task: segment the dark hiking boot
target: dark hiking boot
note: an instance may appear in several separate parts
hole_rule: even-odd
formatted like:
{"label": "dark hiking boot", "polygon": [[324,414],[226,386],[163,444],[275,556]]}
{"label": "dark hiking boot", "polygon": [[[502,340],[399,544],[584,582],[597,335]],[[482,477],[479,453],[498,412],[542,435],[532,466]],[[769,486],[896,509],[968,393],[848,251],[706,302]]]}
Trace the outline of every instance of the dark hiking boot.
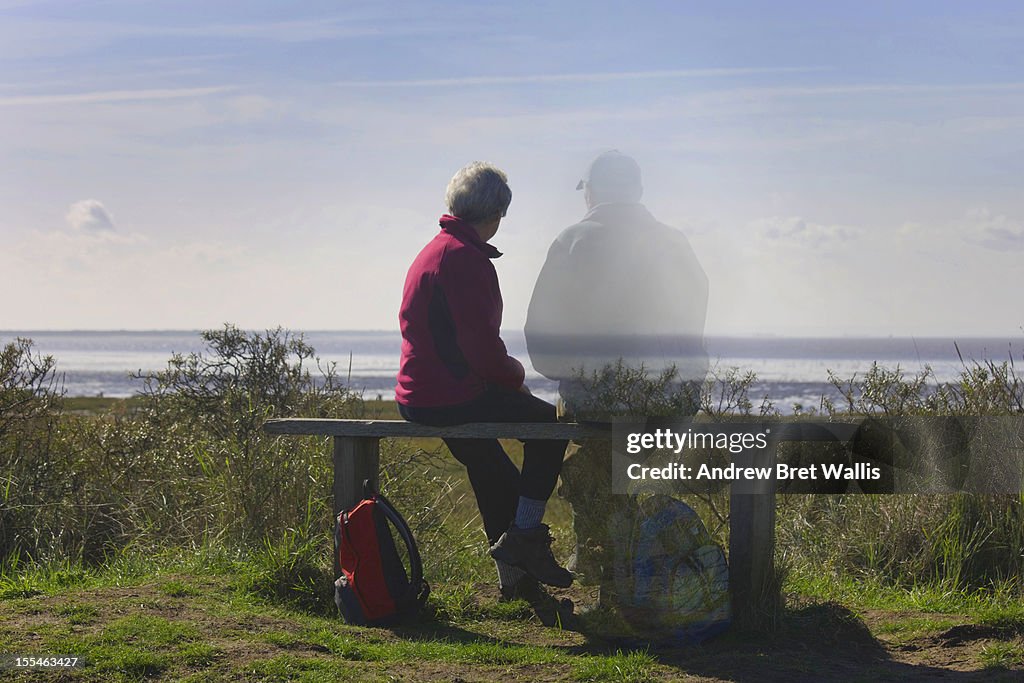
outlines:
{"label": "dark hiking boot", "polygon": [[569,587],[573,580],[572,574],[557,563],[550,549],[552,538],[549,533],[549,527],[543,524],[533,529],[520,529],[514,525],[509,528],[490,549],[491,557],[521,569],[538,581],[545,584],[558,587]]}
{"label": "dark hiking boot", "polygon": [[499,602],[505,603],[520,600],[525,601],[530,607],[534,615],[541,624],[545,626],[571,630],[574,623],[574,603],[568,598],[557,598],[549,594],[537,580],[527,574],[513,586],[500,588],[501,595]]}
{"label": "dark hiking boot", "polygon": [[499,586],[500,594],[499,602],[511,602],[517,600],[525,600],[529,603],[538,592],[542,590],[536,580],[532,576],[524,575],[521,579],[511,586]]}

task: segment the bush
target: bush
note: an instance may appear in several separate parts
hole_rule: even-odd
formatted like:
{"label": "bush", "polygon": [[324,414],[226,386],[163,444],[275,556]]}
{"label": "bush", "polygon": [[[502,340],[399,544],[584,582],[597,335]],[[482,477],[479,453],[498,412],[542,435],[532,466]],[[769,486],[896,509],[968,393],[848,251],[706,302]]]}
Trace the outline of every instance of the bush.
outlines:
{"label": "bush", "polygon": [[338,379],[334,366],[321,364],[303,338],[280,329],[254,334],[229,326],[201,334],[206,346],[202,352],[173,356],[165,370],[147,376],[139,407],[131,412],[98,416],[63,415],[52,358],[39,358],[25,339],[7,346],[0,357],[0,539],[0,559],[21,555],[38,560],[73,558],[93,562],[129,545],[186,545],[214,541],[254,546],[269,538],[278,538],[314,510],[329,520],[330,470],[324,439],[285,439],[264,437],[261,426],[267,418],[293,415],[345,417],[361,415],[363,401]]}
{"label": "bush", "polygon": [[175,497],[188,502],[193,488],[203,493],[206,517],[194,531],[223,535],[246,544],[279,535],[307,514],[311,498],[329,519],[330,468],[323,439],[295,439],[264,436],[261,425],[270,418],[294,416],[344,418],[362,415],[363,400],[339,380],[334,363],[323,364],[302,337],[279,328],[255,334],[228,325],[221,329],[201,333],[207,349],[186,355],[174,354],[164,371],[141,376],[145,382],[139,420],[158,433],[159,454],[176,486]]}
{"label": "bush", "polygon": [[59,500],[64,487],[62,465],[54,456],[54,443],[62,409],[63,388],[56,372],[54,358],[34,353],[31,340],[19,338],[0,349],[0,562],[13,555],[34,555],[41,543],[47,543],[46,531],[38,526],[36,516],[52,514],[52,506]]}
{"label": "bush", "polygon": [[[1021,590],[1020,576],[1024,568],[1024,498],[1020,495],[889,495],[783,496],[779,517],[780,548],[786,548],[793,567],[813,576],[824,568],[838,574],[878,577],[885,582],[907,587],[924,583],[938,584],[949,590],[986,589],[1002,584]],[[953,416],[964,417],[1021,416],[1024,412],[1024,383],[1011,360],[999,363],[987,360],[966,362],[956,382],[939,383],[930,367],[913,374],[875,364],[861,377],[841,379],[830,372],[829,378],[842,397],[838,405],[824,398],[821,404],[829,417],[839,419],[878,416],[889,418]],[[971,448],[988,448],[987,442],[970,443]]]}

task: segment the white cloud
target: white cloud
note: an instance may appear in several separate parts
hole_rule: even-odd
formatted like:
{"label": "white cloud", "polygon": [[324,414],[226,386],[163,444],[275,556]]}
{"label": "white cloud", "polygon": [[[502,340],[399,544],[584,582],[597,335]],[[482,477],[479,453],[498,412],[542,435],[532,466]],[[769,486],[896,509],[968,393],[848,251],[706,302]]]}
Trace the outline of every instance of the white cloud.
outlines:
{"label": "white cloud", "polygon": [[115,231],[112,216],[100,201],[93,199],[85,199],[74,203],[70,206],[66,215],[66,220],[69,226],[76,231],[88,233],[109,232]]}
{"label": "white cloud", "polygon": [[823,247],[847,241],[856,237],[861,229],[855,227],[836,224],[827,225],[808,221],[798,216],[783,217],[775,216],[755,220],[750,223],[750,227],[763,239],[782,244],[797,244],[813,247]]}
{"label": "white cloud", "polygon": [[994,214],[987,206],[968,210],[964,223],[965,232],[964,239],[969,242],[986,248],[998,250],[1010,249],[1017,250],[1024,249],[1024,225],[1021,221],[1012,219],[1003,214]]}

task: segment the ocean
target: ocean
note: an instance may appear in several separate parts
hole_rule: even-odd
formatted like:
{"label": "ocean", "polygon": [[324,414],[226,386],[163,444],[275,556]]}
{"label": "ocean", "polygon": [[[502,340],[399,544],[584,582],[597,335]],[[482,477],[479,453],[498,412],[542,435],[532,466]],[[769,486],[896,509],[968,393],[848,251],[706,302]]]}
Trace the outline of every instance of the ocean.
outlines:
{"label": "ocean", "polygon": [[[843,379],[865,371],[875,362],[914,373],[929,365],[940,381],[955,380],[963,366],[956,346],[966,361],[990,359],[998,361],[1006,360],[1012,355],[1019,360],[1022,339],[1002,338],[773,338],[708,337],[706,341],[713,365],[720,374],[732,366],[758,375],[749,395],[756,405],[766,396],[784,413],[792,412],[793,404],[818,407],[822,395],[836,396],[828,380],[829,369]],[[141,389],[141,382],[130,377],[133,372],[162,370],[173,352],[186,353],[203,350],[199,331],[0,331],[0,343],[6,343],[17,337],[31,338],[38,353],[54,356],[67,396],[129,397]],[[322,359],[336,362],[340,375],[367,398],[392,398],[401,340],[398,332],[372,331],[308,331],[303,334]],[[536,395],[554,401],[557,389],[555,383],[539,375],[530,366],[522,331],[505,331],[503,337],[512,355],[523,361],[527,371],[527,383]]]}

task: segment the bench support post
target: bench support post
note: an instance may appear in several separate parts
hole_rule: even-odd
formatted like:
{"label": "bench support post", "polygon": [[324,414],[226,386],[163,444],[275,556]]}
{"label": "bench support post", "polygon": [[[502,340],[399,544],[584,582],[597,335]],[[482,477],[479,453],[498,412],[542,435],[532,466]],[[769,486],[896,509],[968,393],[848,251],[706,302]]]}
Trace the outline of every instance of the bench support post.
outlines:
{"label": "bench support post", "polygon": [[742,625],[757,626],[761,616],[762,599],[774,580],[775,482],[776,443],[770,441],[767,448],[746,451],[735,456],[734,461],[738,467],[770,468],[771,478],[767,480],[735,481],[732,485],[730,499],[729,569],[732,606],[734,621]]}
{"label": "bench support post", "polygon": [[[369,479],[375,489],[379,484],[379,438],[365,437],[346,437],[336,436],[333,440],[333,498],[334,520],[344,510],[353,506],[363,498],[363,481]],[[334,574],[336,580],[341,574],[338,562],[337,550],[335,547],[334,558]]]}

